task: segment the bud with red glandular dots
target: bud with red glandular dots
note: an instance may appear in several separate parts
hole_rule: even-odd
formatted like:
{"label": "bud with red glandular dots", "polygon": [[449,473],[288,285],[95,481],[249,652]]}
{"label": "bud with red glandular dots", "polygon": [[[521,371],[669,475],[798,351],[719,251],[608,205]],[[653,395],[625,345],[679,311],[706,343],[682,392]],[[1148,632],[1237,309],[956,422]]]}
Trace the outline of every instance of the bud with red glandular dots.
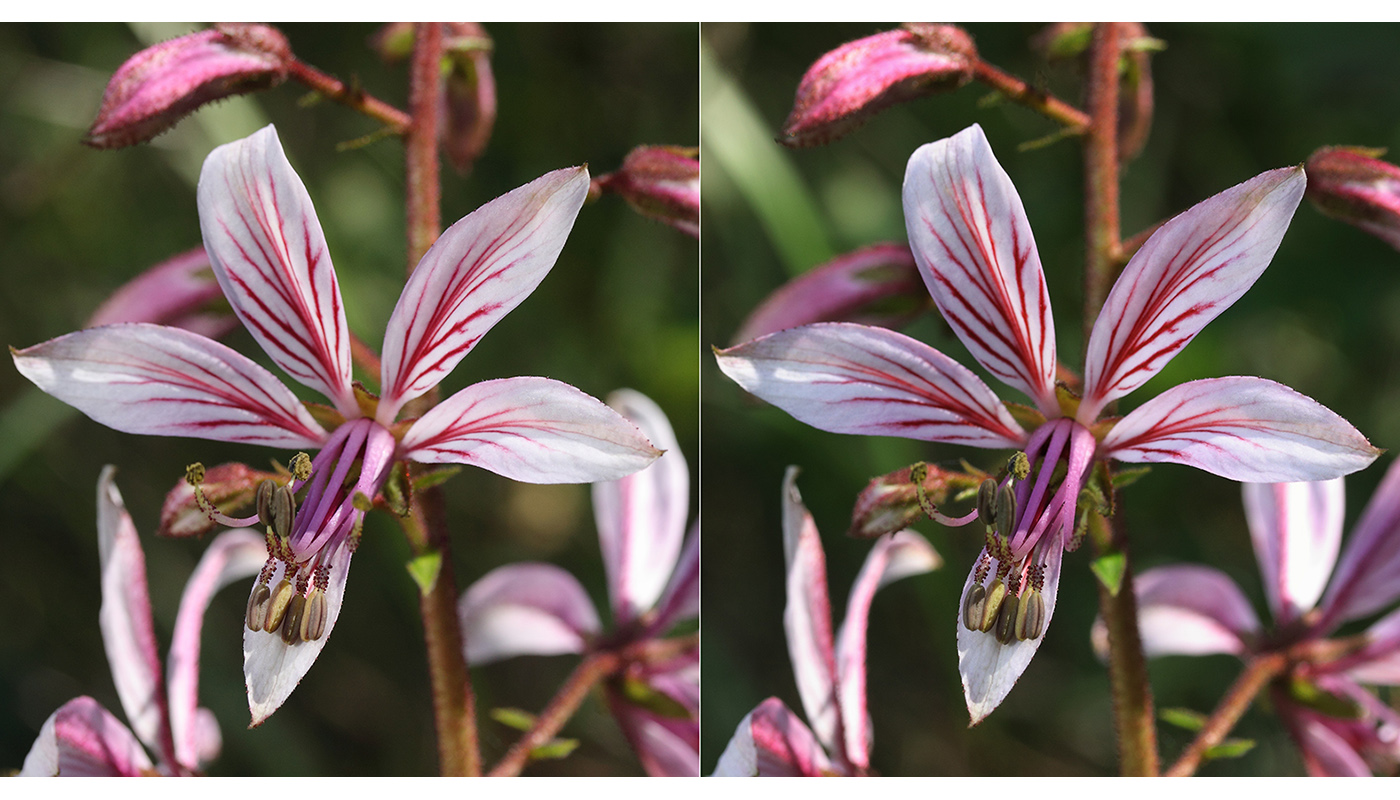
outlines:
{"label": "bud with red glandular dots", "polygon": [[1351,224],[1381,239],[1396,249],[1400,249],[1400,167],[1378,159],[1383,150],[1354,147],[1325,147],[1314,152],[1304,166],[1308,182],[1306,195],[1317,209],[1326,215]]}

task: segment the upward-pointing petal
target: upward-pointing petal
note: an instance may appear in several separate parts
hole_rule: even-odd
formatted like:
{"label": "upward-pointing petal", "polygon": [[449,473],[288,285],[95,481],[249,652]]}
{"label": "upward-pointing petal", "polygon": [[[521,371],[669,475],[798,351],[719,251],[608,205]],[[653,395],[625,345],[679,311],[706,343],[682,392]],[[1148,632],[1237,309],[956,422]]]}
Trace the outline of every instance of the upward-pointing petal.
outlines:
{"label": "upward-pointing petal", "polygon": [[1059,416],[1054,387],[1056,352],[1053,321],[1044,275],[1024,208],[1014,185],[995,158],[981,128],[975,124],[954,136],[920,147],[910,159],[904,180],[903,199],[909,241],[924,280],[941,313],[975,358],[1001,381],[1028,394],[1044,414]]}
{"label": "upward-pointing petal", "polygon": [[1313,608],[1321,594],[1335,563],[1342,536],[1345,493],[1343,478],[1326,481],[1265,484],[1247,483],[1243,485],[1245,511],[1268,601],[1278,626],[1286,625]]}
{"label": "upward-pointing petal", "polygon": [[319,449],[326,435],[290,390],[267,370],[222,344],[184,330],[147,324],[118,324],[71,333],[20,351],[11,351],[18,370],[45,392],[74,407],[101,424],[123,432],[147,435],[180,436],[289,448]]}
{"label": "upward-pointing petal", "polygon": [[389,425],[403,403],[426,392],[441,381],[474,346],[481,337],[534,290],[556,262],[589,190],[590,180],[585,166],[553,171],[486,204],[459,220],[439,237],[414,270],[391,316],[384,340],[379,421]]}
{"label": "upward-pointing petal", "polygon": [[787,602],[784,613],[784,625],[795,679],[807,717],[816,736],[830,752],[840,753],[841,723],[836,688],[836,666],[824,552],[814,520],[803,504],[795,483],[798,468],[788,467],[783,488],[783,536],[786,568]]}
{"label": "upward-pointing petal", "polygon": [[1306,181],[1301,166],[1269,171],[1201,202],[1166,223],[1136,253],[1117,280],[1094,324],[1085,361],[1085,394],[1078,418],[1090,425],[1104,405],[1142,385],[1178,353],[1210,322],[1246,292],[1269,264],[1302,197]]}
{"label": "upward-pointing petal", "polygon": [[237,315],[270,357],[295,380],[326,395],[345,415],[359,415],[351,388],[350,340],[338,283],[319,222],[306,188],[285,157],[274,127],[269,125],[253,135],[215,149],[206,160],[200,176],[197,197],[202,234],[217,279]]}

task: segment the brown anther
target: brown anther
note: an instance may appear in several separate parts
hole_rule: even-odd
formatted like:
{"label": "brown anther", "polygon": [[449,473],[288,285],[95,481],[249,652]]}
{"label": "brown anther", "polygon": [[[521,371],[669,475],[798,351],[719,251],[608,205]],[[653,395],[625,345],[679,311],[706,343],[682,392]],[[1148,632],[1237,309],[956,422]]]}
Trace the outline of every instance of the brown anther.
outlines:
{"label": "brown anther", "polygon": [[995,515],[997,495],[997,483],[993,478],[988,478],[979,485],[977,499],[977,510],[979,520],[990,530],[996,529],[996,519]]}
{"label": "brown anther", "polygon": [[275,632],[282,623],[292,598],[296,593],[291,581],[284,577],[271,593],[271,598],[266,617],[264,621],[263,630],[270,633]]}
{"label": "brown anther", "polygon": [[328,615],[328,606],[325,594],[320,588],[312,590],[306,598],[305,605],[302,612],[300,627],[300,638],[304,641],[313,641],[319,639],[324,633]]}
{"label": "brown anther", "polygon": [[1018,598],[1008,596],[1002,604],[995,621],[994,634],[997,641],[1004,645],[1016,642],[1016,635],[1019,606]]}
{"label": "brown anther", "polygon": [[1017,506],[1014,488],[1012,483],[1008,482],[997,490],[995,498],[994,509],[996,528],[1001,535],[1009,539],[1015,531],[1016,526]]}
{"label": "brown anther", "polygon": [[1017,616],[1015,628],[1015,635],[1018,640],[1031,640],[1039,637],[1043,631],[1045,611],[1044,601],[1041,592],[1033,588],[1023,593],[1018,601]]}
{"label": "brown anther", "polygon": [[976,631],[981,625],[986,605],[987,595],[985,588],[979,583],[974,583],[968,590],[964,597],[962,609],[962,622],[966,629]]}
{"label": "brown anther", "polygon": [[271,480],[263,480],[258,485],[255,495],[255,505],[259,519],[265,527],[272,528],[272,512],[271,508],[272,498],[276,488],[276,483]]}
{"label": "brown anther", "polygon": [[261,630],[266,617],[271,593],[269,587],[263,582],[259,582],[254,588],[250,596],[247,608],[245,621],[248,629],[254,631]]}
{"label": "brown anther", "polygon": [[991,630],[998,620],[1000,612],[1005,603],[1007,596],[1007,588],[999,576],[986,588],[986,598],[982,616],[976,629],[983,632]]}
{"label": "brown anther", "polygon": [[305,598],[301,593],[293,592],[281,628],[281,639],[288,644],[293,644],[300,641],[303,613],[305,606]]}
{"label": "brown anther", "polygon": [[186,482],[197,488],[205,479],[205,466],[200,462],[196,462],[187,466],[185,477]]}

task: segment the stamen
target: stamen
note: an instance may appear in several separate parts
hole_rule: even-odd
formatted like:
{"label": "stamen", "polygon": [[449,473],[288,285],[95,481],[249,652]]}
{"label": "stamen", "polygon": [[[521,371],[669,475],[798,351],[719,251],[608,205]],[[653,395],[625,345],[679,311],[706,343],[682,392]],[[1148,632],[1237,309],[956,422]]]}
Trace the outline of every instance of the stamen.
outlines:
{"label": "stamen", "polygon": [[1017,509],[1015,494],[1013,484],[1009,481],[997,491],[995,502],[995,518],[997,530],[1005,537],[1009,539],[1015,530],[1016,525]]}
{"label": "stamen", "polygon": [[328,610],[325,594],[320,588],[316,588],[307,596],[301,618],[300,637],[303,641],[313,641],[319,639],[324,633],[328,614]]}
{"label": "stamen", "polygon": [[989,478],[981,483],[978,490],[977,503],[977,509],[979,518],[988,529],[996,529],[996,523],[995,513],[997,497],[997,480]]}
{"label": "stamen", "polygon": [[264,631],[271,633],[277,630],[283,621],[292,598],[296,593],[291,582],[285,576],[271,594],[271,599],[263,627]]}
{"label": "stamen", "polygon": [[310,477],[312,469],[312,460],[306,452],[298,452],[292,459],[290,463],[290,468],[294,478],[297,482],[304,482]]}
{"label": "stamen", "polygon": [[252,631],[257,631],[262,629],[267,613],[271,593],[269,587],[263,582],[256,584],[251,594],[247,608],[245,621],[248,629]]}
{"label": "stamen", "polygon": [[995,629],[994,634],[997,641],[1004,645],[1010,644],[1016,641],[1016,634],[1019,605],[1017,599],[1013,597],[1002,603],[995,621]]}
{"label": "stamen", "polygon": [[983,632],[990,631],[996,623],[1003,606],[1008,605],[1005,601],[1007,594],[1007,588],[999,576],[986,588],[986,599],[982,617],[976,629]]}
{"label": "stamen", "polygon": [[1026,452],[1020,451],[1016,451],[1011,457],[1008,463],[1008,470],[1013,477],[1018,481],[1023,480],[1028,476],[1030,468],[1030,461]]}
{"label": "stamen", "polygon": [[296,505],[293,491],[290,487],[278,484],[271,480],[263,480],[258,487],[256,497],[257,512],[259,520],[280,538],[285,539],[291,534]]}
{"label": "stamen", "polygon": [[305,598],[302,594],[294,592],[289,603],[281,628],[281,639],[288,644],[293,644],[299,641],[302,625],[302,619],[305,606]]}
{"label": "stamen", "polygon": [[1041,592],[1034,588],[1030,588],[1022,594],[1017,604],[1017,618],[1015,630],[1015,635],[1018,640],[1028,640],[1037,638],[1042,634],[1044,623],[1044,602]]}
{"label": "stamen", "polygon": [[964,598],[962,612],[962,620],[964,627],[970,630],[979,630],[985,610],[987,594],[985,588],[979,583],[974,583],[969,589]]}
{"label": "stamen", "polygon": [[220,512],[204,494],[201,486],[206,476],[205,468],[201,462],[196,462],[186,467],[185,481],[191,485],[197,505],[205,514],[212,524],[230,527],[248,527],[256,521],[256,517],[240,518],[231,517]]}

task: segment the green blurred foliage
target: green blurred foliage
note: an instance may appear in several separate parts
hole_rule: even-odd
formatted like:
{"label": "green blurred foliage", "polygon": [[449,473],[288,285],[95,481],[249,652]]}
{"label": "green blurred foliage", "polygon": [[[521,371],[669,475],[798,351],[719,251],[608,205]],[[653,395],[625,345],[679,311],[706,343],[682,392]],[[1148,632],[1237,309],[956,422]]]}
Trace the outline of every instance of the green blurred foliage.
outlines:
{"label": "green blurred foliage", "polygon": [[[887,110],[844,139],[821,148],[787,151],[773,144],[804,70],[825,51],[894,24],[832,25],[709,24],[702,27],[703,341],[726,346],[746,314],[780,284],[828,256],[880,241],[905,240],[900,188],[907,159],[917,147],[979,122],[1024,201],[1046,271],[1062,360],[1076,370],[1082,363],[1082,158],[1075,139],[1023,152],[1017,146],[1054,132],[1054,123],[1011,103],[979,104],[989,91],[979,84]],[[1145,151],[1122,175],[1124,237],[1267,169],[1301,163],[1319,145],[1351,144],[1400,149],[1400,29],[1393,25],[1175,25],[1151,26],[1168,47],[1153,57],[1157,117]],[[854,498],[870,479],[921,460],[996,466],[1006,454],[900,440],[842,436],[820,432],[746,396],[708,361],[702,378],[702,415],[705,422],[703,588],[705,629],[702,769],[710,770],[741,717],[770,694],[801,712],[781,628],[784,599],[779,490],[786,464],[804,468],[798,483],[824,537],[837,624],[869,543],[843,537]],[[1039,653],[1001,707],[975,729],[968,729],[954,640],[958,594],[981,544],[976,534],[924,523],[915,526],[947,559],[943,570],[890,585],[873,605],[868,666],[874,769],[885,774],[1113,774],[1117,767],[1106,672],[1091,653],[1088,632],[1098,606],[1088,548],[1067,556],[1057,612]],[[1355,229],[1322,217],[1305,202],[1264,277],[1156,378],[1122,402],[1124,412],[1186,379],[1255,374],[1288,384],[1342,414],[1382,448],[1400,447],[1400,253]],[[1236,484],[1189,468],[1162,465],[1120,494],[1136,570],[1182,561],[1213,565],[1233,577],[1267,617]],[[1036,24],[967,25],[985,59],[1074,104],[1083,102],[1076,63],[1044,64],[1026,46]],[[1209,712],[1240,669],[1237,659],[1168,657],[1149,663],[1157,705]],[[1242,757],[1209,763],[1202,774],[1300,774],[1302,763],[1274,717],[1255,708],[1233,734],[1258,744]],[[930,315],[905,331],[982,372],[940,319]],[[1348,479],[1348,526],[1354,522],[1391,457]],[[1162,753],[1169,762],[1189,740],[1189,732],[1159,724]],[[993,384],[1005,399],[1021,400],[1014,391]]]}
{"label": "green blurred foliage", "polygon": [[[335,146],[376,131],[376,123],[330,102],[298,105],[306,92],[295,84],[202,109],[150,144],[116,151],[94,151],[79,144],[113,70],[142,47],[191,27],[146,25],[0,25],[0,251],[0,340],[19,348],[77,329],[104,297],[147,267],[200,243],[193,185],[208,149],[273,122],[316,207],[336,265],[351,329],[376,349],[404,277],[403,150],[393,138],[341,153]],[[138,437],[107,430],[39,393],[10,367],[0,371],[0,505],[4,559],[0,606],[9,610],[0,643],[0,769],[18,768],[46,716],[72,697],[88,693],[121,716],[96,624],[99,604],[94,505],[96,479],[103,463],[119,465],[118,482],[144,541],[158,636],[167,643],[183,585],[205,543],[154,538],[161,500],[191,461],[265,463],[290,454],[212,442]],[[240,627],[247,585],[232,587],[215,599],[206,620],[200,698],[220,719],[225,747],[213,774],[432,774],[437,761],[415,586],[407,571],[408,549],[393,520],[376,513],[369,520],[334,637],[287,704],[258,730],[246,730]],[[636,214],[615,196],[585,207],[557,265],[538,290],[493,330],[443,384],[446,393],[483,379],[538,374],[566,381],[599,398],[626,385],[653,397],[670,416],[685,455],[698,459],[697,250],[692,239]],[[693,145],[699,137],[695,25],[499,25],[490,25],[500,114],[489,149],[466,179],[443,167],[444,223],[550,170],[588,162],[596,175],[616,168],[631,148],[642,143]],[[587,486],[520,485],[481,470],[468,469],[445,485],[458,589],[501,564],[529,559],[552,561],[577,574],[602,610],[608,603]],[[282,26],[299,58],[403,108],[407,68],[380,64],[366,45],[372,25],[304,24]],[[517,734],[484,716],[494,706],[541,709],[577,659],[560,657],[513,660],[474,670],[487,758],[499,757]],[[531,770],[562,774],[635,774],[641,768],[601,702],[594,698],[564,730],[583,744],[567,758]],[[278,372],[241,329],[225,342]]]}

